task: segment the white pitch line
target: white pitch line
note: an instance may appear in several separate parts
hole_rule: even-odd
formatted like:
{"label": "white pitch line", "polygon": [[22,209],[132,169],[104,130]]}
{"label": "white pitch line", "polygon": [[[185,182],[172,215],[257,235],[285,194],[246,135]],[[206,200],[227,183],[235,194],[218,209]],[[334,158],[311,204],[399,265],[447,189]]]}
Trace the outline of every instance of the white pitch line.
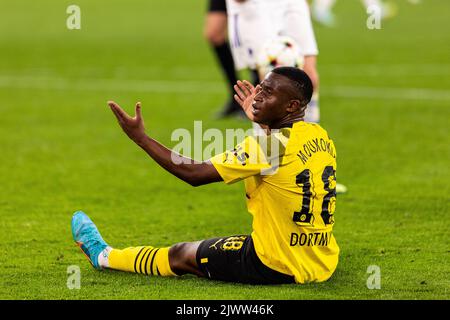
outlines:
{"label": "white pitch line", "polygon": [[[319,71],[330,76],[351,77],[376,77],[380,76],[387,77],[424,76],[446,76],[450,74],[450,64],[419,64],[383,64],[380,63],[376,64],[319,64]],[[188,79],[194,74],[200,79],[208,79],[211,74],[211,67],[201,66],[177,66],[173,68],[153,66],[139,67],[139,69],[133,68],[118,67],[110,69],[83,66],[67,70],[72,71],[82,74],[98,74],[99,71],[112,72],[117,78],[146,76],[154,78],[161,74],[166,74],[175,77],[179,77]],[[21,70],[22,74],[27,74],[36,76],[39,74],[51,73],[53,70],[46,68],[30,68]],[[12,69],[2,69],[4,75],[13,75],[16,71]],[[217,73],[218,69],[213,71]]]}
{"label": "white pitch line", "polygon": [[321,86],[321,95],[323,91],[325,93],[323,94],[335,97],[352,98],[369,98],[385,100],[410,100],[443,101],[450,101],[450,90],[422,88],[414,88],[370,87],[336,86],[329,86],[331,87]]}
{"label": "white pitch line", "polygon": [[221,92],[226,89],[225,84],[211,82],[189,81],[167,81],[117,79],[76,79],[40,77],[24,76],[26,77],[6,76],[0,76],[0,87],[7,88],[40,89],[49,89],[71,91],[111,91],[140,92],[175,93],[188,93],[211,92]]}
{"label": "white pitch line", "polygon": [[[170,81],[162,80],[141,80],[119,79],[72,79],[53,77],[17,76],[12,76],[0,75],[0,88],[40,89],[51,90],[76,91],[112,91],[154,93],[197,93],[214,94],[226,92],[226,85],[220,82],[186,80],[174,80]],[[381,87],[345,86],[323,86],[321,88],[321,95],[326,96],[348,98],[365,98],[385,100],[415,100],[438,101],[450,101],[450,90],[425,88],[403,88]]]}
{"label": "white pitch line", "polygon": [[319,71],[332,75],[337,75],[347,77],[374,77],[378,76],[389,77],[422,76],[446,76],[450,74],[450,64],[391,64],[351,64],[347,65],[339,64],[329,64],[327,65],[319,65]]}

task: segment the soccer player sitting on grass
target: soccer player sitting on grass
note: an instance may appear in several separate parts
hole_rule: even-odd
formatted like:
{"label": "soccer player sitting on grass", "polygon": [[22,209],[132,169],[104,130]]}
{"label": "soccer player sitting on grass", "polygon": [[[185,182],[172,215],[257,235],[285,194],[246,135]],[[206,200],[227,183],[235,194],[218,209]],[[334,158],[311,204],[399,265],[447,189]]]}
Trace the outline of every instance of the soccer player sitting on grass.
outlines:
{"label": "soccer player sitting on grass", "polygon": [[158,248],[147,246],[130,247],[122,250],[113,248],[103,240],[97,228],[85,213],[78,211],[72,216],[72,233],[75,240],[95,268],[119,270],[149,275],[170,276],[179,276],[187,273],[218,280],[256,284],[302,283],[327,280],[333,274],[338,262],[339,249],[332,232],[336,193],[336,150],[326,131],[317,124],[305,123],[303,117],[313,91],[311,80],[302,70],[290,67],[279,67],[270,72],[256,88],[247,81],[237,83],[235,98],[251,121],[259,123],[266,129],[267,137],[278,142],[278,153],[269,151],[254,137],[248,136],[233,150],[227,151],[201,163],[196,163],[171,151],[145,134],[140,103],[136,104],[135,117],[130,117],[114,102],[108,103],[124,132],[163,168],[182,180],[194,186],[223,181],[228,184],[244,179],[248,209],[253,216],[253,230],[251,234],[220,237],[201,241],[178,243],[170,247]]}

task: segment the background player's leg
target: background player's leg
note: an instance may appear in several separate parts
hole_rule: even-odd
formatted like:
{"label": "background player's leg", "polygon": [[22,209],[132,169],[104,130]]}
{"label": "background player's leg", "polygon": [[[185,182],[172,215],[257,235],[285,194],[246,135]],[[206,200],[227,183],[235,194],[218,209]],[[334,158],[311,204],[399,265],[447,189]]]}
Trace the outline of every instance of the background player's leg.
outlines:
{"label": "background player's leg", "polygon": [[218,2],[223,2],[223,8],[219,7],[213,5],[214,1],[210,1],[210,7],[206,19],[204,31],[204,35],[207,40],[213,49],[218,62],[224,75],[225,75],[231,96],[223,108],[219,116],[227,116],[241,110],[239,106],[232,97],[233,93],[233,87],[237,80],[237,76],[234,62],[230,47],[227,38],[227,15],[225,7],[225,0],[219,0]]}
{"label": "background player's leg", "polygon": [[313,84],[314,92],[310,103],[309,103],[305,113],[305,122],[319,123],[320,119],[319,98],[319,75],[317,69],[317,56],[305,56],[304,70],[308,75],[310,77]]}
{"label": "background player's leg", "polygon": [[256,87],[261,82],[264,77],[259,74],[257,70],[251,69],[250,72],[250,82]]}
{"label": "background player's leg", "polygon": [[320,119],[319,112],[319,77],[316,66],[317,62],[318,50],[317,44],[311,20],[310,10],[306,1],[290,1],[284,10],[284,27],[283,31],[285,35],[292,37],[297,43],[301,49],[301,52],[304,57],[304,70],[311,79],[314,89],[314,93],[310,103],[306,110],[305,121],[317,123]]}

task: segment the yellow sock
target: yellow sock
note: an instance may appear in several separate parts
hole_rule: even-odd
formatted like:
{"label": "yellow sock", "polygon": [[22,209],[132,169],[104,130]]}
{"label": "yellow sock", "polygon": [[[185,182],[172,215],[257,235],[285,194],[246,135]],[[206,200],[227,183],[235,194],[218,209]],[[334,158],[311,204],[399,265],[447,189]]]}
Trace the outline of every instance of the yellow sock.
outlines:
{"label": "yellow sock", "polygon": [[112,249],[109,254],[108,261],[108,268],[117,270],[137,273],[149,275],[172,276],[176,276],[176,274],[170,269],[168,251],[169,253],[169,247],[163,248],[156,248],[149,246],[142,246],[140,247],[130,247],[122,250],[116,249]]}

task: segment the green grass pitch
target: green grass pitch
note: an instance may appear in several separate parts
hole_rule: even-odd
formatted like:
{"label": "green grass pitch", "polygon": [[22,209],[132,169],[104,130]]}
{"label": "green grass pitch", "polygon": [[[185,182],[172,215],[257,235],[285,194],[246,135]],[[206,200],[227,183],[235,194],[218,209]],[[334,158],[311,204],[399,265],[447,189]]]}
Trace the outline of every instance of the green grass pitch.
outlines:
{"label": "green grass pitch", "polygon": [[[381,30],[367,30],[365,11],[358,1],[339,1],[335,9],[340,25],[331,29],[315,25],[320,50],[321,100],[322,123],[336,143],[338,154],[338,181],[348,186],[349,194],[338,196],[335,233],[341,252],[339,267],[329,282],[307,285],[255,286],[222,283],[189,276],[177,278],[160,278],[113,272],[96,272],[71,240],[70,217],[75,210],[84,210],[95,221],[107,242],[116,247],[139,245],[165,246],[178,242],[251,232],[251,219],[246,210],[242,183],[229,186],[220,183],[194,189],[159,168],[122,133],[106,104],[112,98],[131,112],[135,101],[141,101],[148,134],[170,147],[176,144],[169,139],[175,128],[193,129],[193,120],[203,120],[203,128],[249,128],[249,123],[238,120],[214,121],[213,114],[226,98],[226,87],[202,33],[206,1],[117,1],[76,1],[81,9],[81,30],[67,30],[66,25],[68,1],[18,1],[3,2],[0,24],[0,299],[448,299],[450,284],[449,198],[450,38],[446,13],[450,11],[449,1],[430,0],[416,6],[398,0],[399,14],[394,19],[383,22]],[[369,290],[366,285],[369,265],[378,265],[381,271],[381,290]],[[70,264],[81,267],[81,289],[69,290],[66,285]]]}

